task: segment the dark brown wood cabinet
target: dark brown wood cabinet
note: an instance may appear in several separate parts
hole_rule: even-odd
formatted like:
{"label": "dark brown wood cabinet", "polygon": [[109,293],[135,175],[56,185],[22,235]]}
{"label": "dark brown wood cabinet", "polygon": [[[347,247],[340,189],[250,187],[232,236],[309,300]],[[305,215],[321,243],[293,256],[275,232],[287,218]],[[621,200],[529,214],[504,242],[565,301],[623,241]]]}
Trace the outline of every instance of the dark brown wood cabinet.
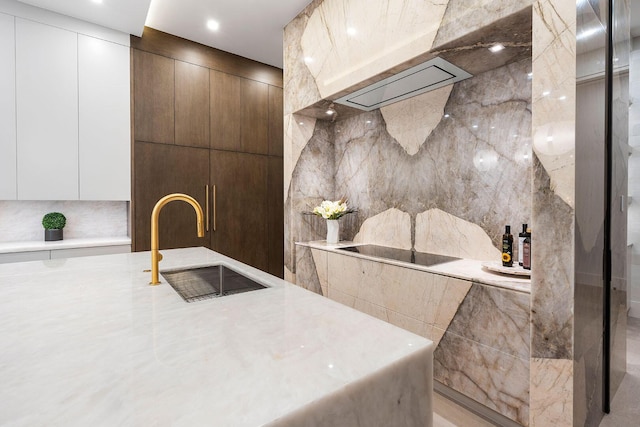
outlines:
{"label": "dark brown wood cabinet", "polygon": [[210,150],[210,166],[211,184],[215,186],[216,198],[213,213],[215,217],[215,227],[212,232],[212,249],[260,269],[267,271],[269,266],[268,259],[268,225],[266,220],[268,212],[268,156],[236,152]]}
{"label": "dark brown wood cabinet", "polygon": [[211,69],[210,74],[210,100],[211,104],[210,113],[211,135],[210,148],[214,149],[236,151],[240,138],[240,114],[241,110],[240,93],[240,77],[217,71]]}
{"label": "dark brown wood cabinet", "polygon": [[[135,171],[134,190],[134,243],[136,251],[150,250],[150,218],[153,207],[160,198],[171,193],[184,193],[193,196],[205,209],[206,193],[206,186],[209,176],[209,150],[190,147],[135,141],[134,146],[134,167]],[[177,201],[167,204],[161,211],[159,221],[159,242],[161,248],[177,248],[197,246],[209,246],[209,234],[202,238],[197,238],[196,217],[194,209],[187,203]]]}
{"label": "dark brown wood cabinet", "polygon": [[133,66],[134,130],[135,140],[170,144],[174,143],[174,87],[175,75],[174,60],[150,53],[135,50],[133,57]]}
{"label": "dark brown wood cabinet", "polygon": [[[135,251],[150,250],[150,217],[153,206],[161,197],[174,192],[186,193],[196,198],[206,212],[207,206],[206,189],[208,185],[209,230],[203,239],[197,238],[195,215],[191,206],[182,202],[170,203],[164,207],[160,216],[160,249],[196,246],[205,246],[280,277],[284,274],[283,251],[284,232],[283,213],[283,99],[281,70],[234,56],[146,28],[142,39],[132,36],[134,116],[133,197],[133,245]],[[192,57],[183,52],[192,50],[198,54]],[[239,63],[251,66],[239,70]],[[145,41],[148,30],[152,37]]]}
{"label": "dark brown wood cabinet", "polygon": [[269,122],[269,86],[263,83],[247,79],[241,79],[240,91],[241,103],[241,107],[240,124],[241,128],[240,135],[240,143],[236,149],[242,152],[251,153],[268,154]]}
{"label": "dark brown wood cabinet", "polygon": [[267,213],[268,265],[268,271],[272,274],[284,278],[284,197],[283,182],[284,176],[283,161],[283,157],[278,157],[268,156],[268,176],[267,181],[268,187],[267,191],[268,197],[267,204],[268,208]]}
{"label": "dark brown wood cabinet", "polygon": [[283,123],[283,89],[279,87],[269,86],[269,156],[283,157],[283,142],[284,138]]}
{"label": "dark brown wood cabinet", "polygon": [[209,119],[209,70],[204,67],[176,60],[175,65],[175,144],[180,145],[209,148],[209,134],[210,130]]}

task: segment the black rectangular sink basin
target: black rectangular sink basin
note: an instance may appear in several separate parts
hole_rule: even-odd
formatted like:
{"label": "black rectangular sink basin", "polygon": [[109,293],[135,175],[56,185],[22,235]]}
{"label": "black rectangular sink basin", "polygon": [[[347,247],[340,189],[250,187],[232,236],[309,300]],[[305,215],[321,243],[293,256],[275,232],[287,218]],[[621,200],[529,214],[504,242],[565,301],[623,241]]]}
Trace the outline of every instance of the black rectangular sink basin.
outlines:
{"label": "black rectangular sink basin", "polygon": [[342,250],[379,258],[389,259],[426,266],[431,266],[448,262],[459,260],[460,258],[442,255],[428,253],[418,252],[414,250],[406,250],[382,246],[365,244],[356,246],[343,247],[337,248]]}
{"label": "black rectangular sink basin", "polygon": [[161,274],[180,296],[187,302],[191,302],[267,288],[266,287],[227,267],[220,265],[195,268],[163,272]]}

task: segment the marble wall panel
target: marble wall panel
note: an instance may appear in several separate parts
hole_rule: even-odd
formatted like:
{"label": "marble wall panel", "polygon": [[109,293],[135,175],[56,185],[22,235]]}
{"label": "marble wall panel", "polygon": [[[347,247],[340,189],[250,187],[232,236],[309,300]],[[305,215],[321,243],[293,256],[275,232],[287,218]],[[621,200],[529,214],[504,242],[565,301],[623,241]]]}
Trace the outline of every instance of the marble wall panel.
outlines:
{"label": "marble wall panel", "polygon": [[574,364],[573,360],[562,359],[534,358],[530,362],[530,426],[562,426],[585,425],[578,419],[574,420],[573,413],[573,384]]}
{"label": "marble wall panel", "polygon": [[[460,38],[464,35],[478,30],[486,26],[491,22],[497,21],[508,16],[530,8],[533,0],[505,1],[479,0],[449,0],[446,11],[444,15],[434,43],[436,47],[453,41]],[[523,28],[519,31],[526,31]]]}
{"label": "marble wall panel", "polygon": [[68,220],[64,230],[64,237],[68,239],[73,238],[122,237],[129,235],[129,202],[68,201],[0,201],[0,242],[25,241],[40,241],[44,239],[44,233],[42,225],[42,217],[49,212],[62,212]]}
{"label": "marble wall panel", "polygon": [[533,41],[532,126],[534,161],[532,225],[533,233],[531,303],[531,356],[530,425],[535,426],[574,426],[573,395],[574,270],[575,174],[576,47],[576,2],[569,0],[534,0],[533,5]]}
{"label": "marble wall panel", "polygon": [[416,218],[415,235],[415,249],[420,252],[439,254],[461,258],[483,260],[499,260],[501,256],[501,251],[497,249],[485,231],[477,225],[454,216],[439,209],[431,209],[423,213],[418,214]]}
{"label": "marble wall panel", "polygon": [[529,324],[530,314],[530,295],[490,286],[474,283],[457,312],[447,331],[463,337],[489,346],[511,355],[525,360],[529,360],[530,330]]}
{"label": "marble wall panel", "polygon": [[[387,131],[405,150],[410,155],[416,154],[433,130],[439,123],[444,114],[444,110],[453,86],[449,85],[408,99],[403,102],[391,104],[380,109],[385,122]],[[415,125],[408,126],[408,122]]]}
{"label": "marble wall panel", "polygon": [[321,99],[319,92],[314,79],[306,65],[305,58],[300,41],[310,16],[313,12],[323,0],[312,0],[308,6],[289,23],[285,27],[283,32],[284,64],[283,74],[284,92],[284,115],[293,113],[313,104]]}
{"label": "marble wall panel", "polygon": [[392,67],[412,59],[430,49],[435,38],[449,0],[381,0],[374,2],[366,0],[325,0],[310,14],[300,41],[302,49],[302,57],[306,58],[306,65],[314,78],[321,97],[326,98],[386,71]]}
{"label": "marble wall panel", "polygon": [[311,248],[304,246],[298,246],[296,252],[296,283],[300,286],[306,289],[321,295],[324,295],[318,273],[318,268],[315,263]]}
{"label": "marble wall panel", "polygon": [[440,342],[434,353],[434,379],[521,424],[527,427],[529,418],[529,361],[512,356],[492,348],[464,338],[448,331]]}
{"label": "marble wall panel", "polygon": [[[326,236],[326,221],[319,217],[309,214],[323,199],[335,199],[334,191],[335,187],[335,174],[333,130],[330,122],[316,122],[311,138],[301,151],[300,157],[293,170],[287,196],[285,200],[285,240],[284,244],[285,258],[285,266],[294,276],[296,272],[296,259],[294,242],[301,241],[323,240]],[[306,138],[305,134],[300,135]]]}
{"label": "marble wall panel", "polygon": [[[386,130],[384,118],[377,110],[335,123],[336,173],[336,193],[347,197],[359,212],[355,230],[347,230],[346,238],[353,238],[363,220],[393,207],[410,214],[414,223],[417,214],[432,208],[436,208],[479,226],[489,235],[495,247],[499,247],[505,224],[529,223],[531,172],[530,114],[529,105],[530,98],[529,61],[522,61],[480,75],[454,85],[446,107],[447,117],[442,117],[440,122],[427,138],[416,154],[411,157]],[[414,129],[417,125],[407,119],[405,129]],[[482,252],[481,260],[488,255]]]}
{"label": "marble wall panel", "polygon": [[409,214],[394,208],[392,208],[366,219],[353,239],[357,243],[364,243],[403,249],[412,249],[411,219]]}
{"label": "marble wall panel", "polygon": [[558,359],[571,359],[573,355],[573,345],[574,319],[573,312],[574,278],[573,260],[574,222],[574,210],[552,191],[550,184],[550,180],[543,165],[534,160],[536,164],[534,182],[533,224],[535,232],[532,242],[532,270],[536,272],[532,276],[531,298],[532,312],[532,357]]}
{"label": "marble wall panel", "polygon": [[[470,282],[392,265],[340,254],[329,253],[327,266],[329,297],[332,298],[332,291],[351,296],[356,300],[364,301],[422,323],[426,329],[421,335],[428,333],[428,328],[433,326],[446,330],[471,286]],[[390,316],[386,314],[384,320],[389,321]]]}
{"label": "marble wall panel", "polygon": [[316,270],[318,280],[322,291],[321,295],[328,296],[328,255],[327,251],[310,248],[313,260]]}

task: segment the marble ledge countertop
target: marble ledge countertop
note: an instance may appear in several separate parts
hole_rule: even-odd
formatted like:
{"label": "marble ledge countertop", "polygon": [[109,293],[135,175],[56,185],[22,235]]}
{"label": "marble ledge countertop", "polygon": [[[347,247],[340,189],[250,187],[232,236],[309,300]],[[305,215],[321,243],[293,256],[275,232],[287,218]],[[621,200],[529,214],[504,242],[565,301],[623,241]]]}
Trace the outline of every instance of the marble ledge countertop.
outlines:
{"label": "marble ledge countertop", "polygon": [[2,368],[0,425],[139,426],[157,425],[292,426],[308,425],[321,426],[347,425],[360,426],[432,426],[432,342],[205,248],[164,250],[160,271],[219,264],[232,268],[268,287],[264,289],[186,304],[161,275],[161,285],[149,286],[150,253],[146,252],[4,264],[0,265],[0,364]]}
{"label": "marble ledge countertop", "polygon": [[131,245],[131,237],[123,236],[125,237],[84,238],[77,238],[65,239],[57,241],[26,241],[4,242],[0,242],[0,253],[5,253],[26,252],[52,250],[92,247]]}
{"label": "marble ledge countertop", "polygon": [[356,243],[348,241],[342,241],[337,244],[328,244],[323,239],[322,241],[296,242],[296,245],[299,245],[332,252],[348,256],[352,256],[382,262],[393,265],[444,275],[450,277],[472,281],[478,283],[499,287],[525,293],[531,293],[531,282],[530,278],[511,276],[490,271],[482,267],[482,261],[466,259],[462,259],[432,266],[424,266],[396,260],[369,256],[337,249],[341,247],[345,247],[362,245],[365,243]]}

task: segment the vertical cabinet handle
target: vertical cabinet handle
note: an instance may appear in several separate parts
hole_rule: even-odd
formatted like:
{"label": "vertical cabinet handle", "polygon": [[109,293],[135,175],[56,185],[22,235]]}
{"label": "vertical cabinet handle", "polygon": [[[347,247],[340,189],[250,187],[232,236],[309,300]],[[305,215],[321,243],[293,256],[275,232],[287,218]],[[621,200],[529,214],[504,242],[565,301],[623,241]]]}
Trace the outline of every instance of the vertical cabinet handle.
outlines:
{"label": "vertical cabinet handle", "polygon": [[216,186],[214,183],[212,192],[213,194],[213,231],[215,232],[217,229],[217,197]]}
{"label": "vertical cabinet handle", "polygon": [[206,216],[205,223],[206,231],[209,232],[209,225],[210,221],[209,216],[210,218],[209,209],[209,184],[205,185],[205,203],[206,207],[205,208]]}

